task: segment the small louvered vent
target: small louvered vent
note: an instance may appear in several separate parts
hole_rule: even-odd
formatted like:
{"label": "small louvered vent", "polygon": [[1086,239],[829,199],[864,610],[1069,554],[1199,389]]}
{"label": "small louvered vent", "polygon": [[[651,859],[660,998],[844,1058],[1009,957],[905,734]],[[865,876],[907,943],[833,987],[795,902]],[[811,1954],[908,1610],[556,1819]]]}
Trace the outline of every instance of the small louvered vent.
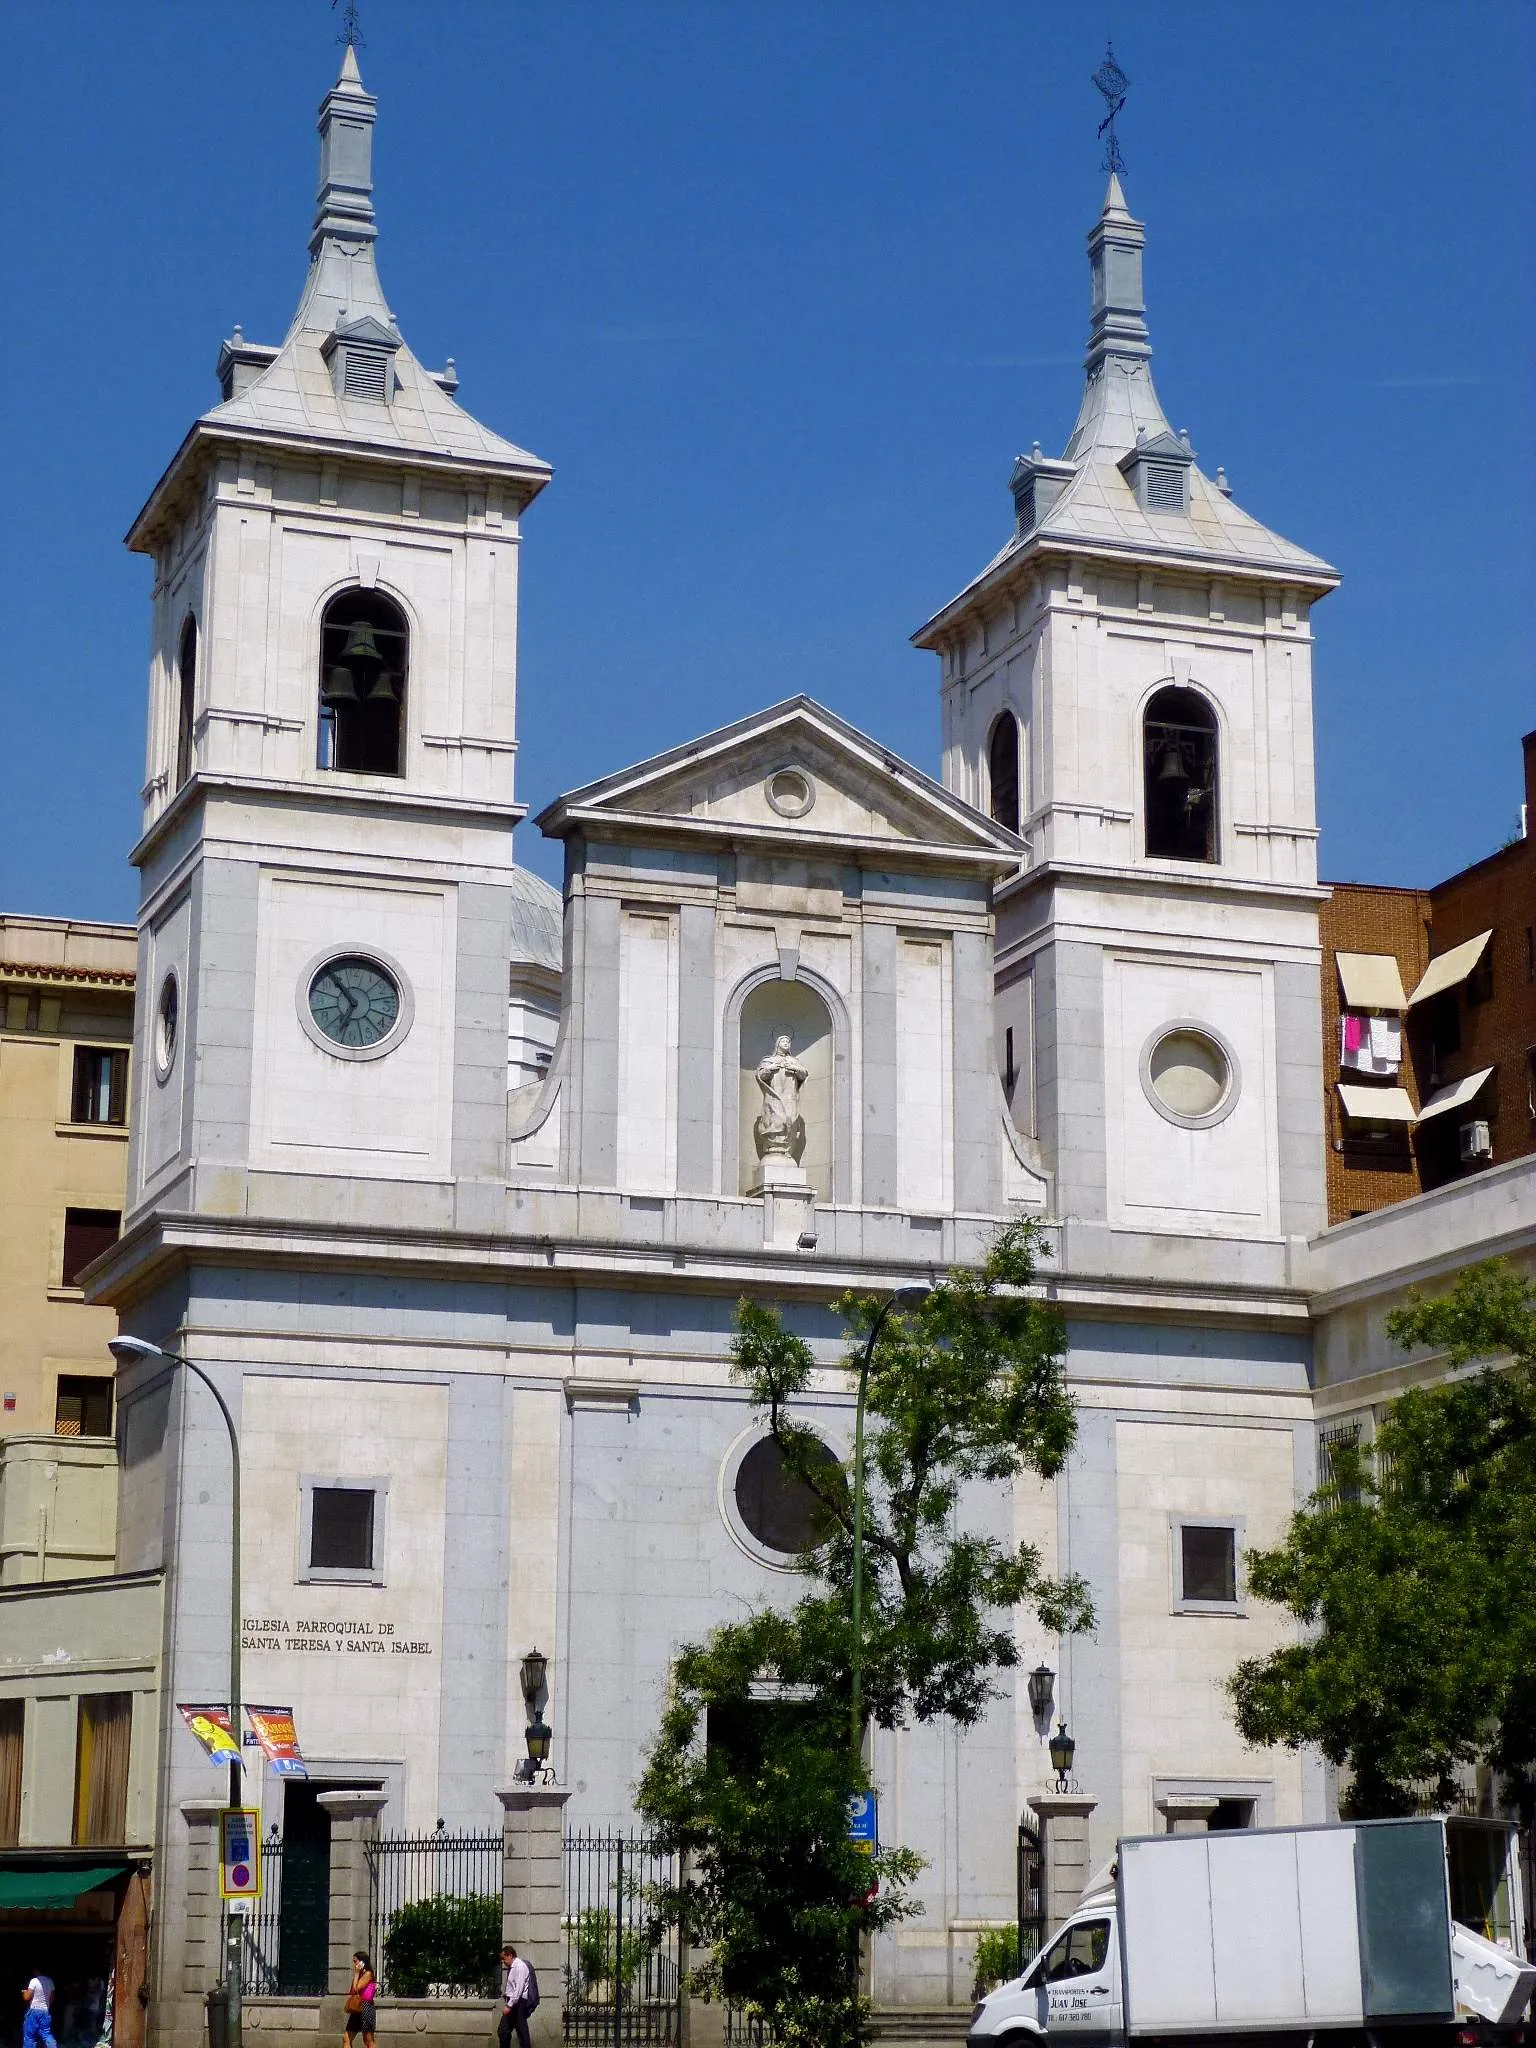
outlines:
{"label": "small louvered vent", "polygon": [[388,359],[384,354],[350,348],[345,352],[343,391],[346,397],[385,402],[389,369]]}
{"label": "small louvered vent", "polygon": [[1184,511],[1184,482],[1183,468],[1174,464],[1150,462],[1145,465],[1145,502],[1149,510]]}
{"label": "small louvered vent", "polygon": [[1031,532],[1037,522],[1035,488],[1033,481],[1015,492],[1015,502],[1019,534]]}

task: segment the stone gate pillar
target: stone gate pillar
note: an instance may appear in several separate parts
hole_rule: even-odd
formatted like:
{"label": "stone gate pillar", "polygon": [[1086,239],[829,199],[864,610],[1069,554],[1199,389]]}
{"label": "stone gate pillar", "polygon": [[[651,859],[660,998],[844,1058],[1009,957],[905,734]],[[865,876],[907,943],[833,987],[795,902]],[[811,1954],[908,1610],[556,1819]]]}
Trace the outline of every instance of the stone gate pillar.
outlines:
{"label": "stone gate pillar", "polygon": [[564,1903],[563,1812],[570,1790],[554,1786],[520,1783],[497,1793],[503,1808],[503,1941],[511,1943],[533,1965],[539,1980],[542,2001],[529,2026],[534,2048],[553,2048],[561,2042],[565,1944],[562,1922]]}
{"label": "stone gate pillar", "polygon": [[1155,1804],[1166,1820],[1168,1833],[1174,1835],[1207,1833],[1210,1818],[1219,1803],[1215,1797],[1180,1794],[1170,1794],[1156,1799]]}
{"label": "stone gate pillar", "polygon": [[1054,1933],[1075,1908],[1090,1871],[1088,1822],[1097,1800],[1081,1794],[1052,1792],[1033,1795],[1028,1803],[1039,1819],[1044,1870],[1043,1895],[1047,1937]]}
{"label": "stone gate pillar", "polygon": [[[343,2003],[351,1981],[353,1953],[359,1949],[372,1954],[372,1886],[367,1854],[368,1845],[378,1840],[380,1817],[387,1795],[377,1790],[340,1790],[318,1793],[316,1803],[328,1815],[331,1825],[329,1888],[327,1996],[320,2010],[320,2034],[339,2037],[345,2026]],[[371,1956],[376,1974],[382,1968],[381,1957]]]}

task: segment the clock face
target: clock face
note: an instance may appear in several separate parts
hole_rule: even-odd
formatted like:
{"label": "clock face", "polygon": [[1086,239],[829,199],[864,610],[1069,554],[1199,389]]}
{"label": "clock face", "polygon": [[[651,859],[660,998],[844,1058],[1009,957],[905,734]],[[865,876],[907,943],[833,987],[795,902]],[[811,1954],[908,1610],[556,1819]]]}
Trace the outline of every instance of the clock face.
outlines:
{"label": "clock face", "polygon": [[360,1049],[376,1046],[393,1032],[400,1018],[400,990],[391,975],[376,962],[361,956],[346,956],[329,960],[315,974],[309,986],[308,1006],[315,1025],[325,1037],[341,1048]]}

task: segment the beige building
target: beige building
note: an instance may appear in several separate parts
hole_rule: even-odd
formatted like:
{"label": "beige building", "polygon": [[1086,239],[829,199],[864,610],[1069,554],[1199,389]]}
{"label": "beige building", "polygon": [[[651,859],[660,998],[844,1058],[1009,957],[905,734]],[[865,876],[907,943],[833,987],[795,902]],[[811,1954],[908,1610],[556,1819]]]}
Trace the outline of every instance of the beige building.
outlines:
{"label": "beige building", "polygon": [[125,1184],[135,945],[131,927],[24,916],[0,915],[0,1585],[100,1574],[112,1568],[115,1524],[115,1469],[112,1364],[105,1345],[117,1326],[112,1310],[86,1304],[78,1276],[118,1236]]}

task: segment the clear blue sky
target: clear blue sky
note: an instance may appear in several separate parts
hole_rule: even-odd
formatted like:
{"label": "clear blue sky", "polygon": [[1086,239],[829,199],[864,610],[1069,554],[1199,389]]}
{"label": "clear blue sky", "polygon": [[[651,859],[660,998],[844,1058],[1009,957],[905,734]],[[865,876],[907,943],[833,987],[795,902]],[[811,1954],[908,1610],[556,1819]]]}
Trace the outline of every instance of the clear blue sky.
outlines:
{"label": "clear blue sky", "polygon": [[[469,409],[556,467],[525,523],[520,795],[537,809],[552,794],[794,691],[807,690],[927,768],[937,766],[936,671],[906,638],[1006,537],[1010,459],[1036,437],[1058,453],[1074,417],[1088,313],[1084,236],[1103,195],[1092,74],[1109,30],[1133,87],[1122,127],[1130,202],[1149,227],[1148,289],[1160,395],[1210,471],[1222,462],[1247,510],[1340,566],[1345,586],[1316,613],[1318,750],[1325,875],[1422,884],[1488,852],[1506,836],[1520,801],[1519,734],[1536,723],[1533,675],[1533,9],[1528,0],[1232,0],[1092,8],[1055,0],[557,0],[363,0],[363,77],[381,101],[376,160],[384,286],[419,357],[456,356]],[[315,173],[314,111],[340,60],[325,0],[0,1],[0,274],[5,279],[0,908],[131,918],[150,573],[119,539],[194,415],[214,400],[217,343],[237,320],[251,339],[279,340],[301,289]],[[554,871],[531,823],[517,837],[525,861]]]}

